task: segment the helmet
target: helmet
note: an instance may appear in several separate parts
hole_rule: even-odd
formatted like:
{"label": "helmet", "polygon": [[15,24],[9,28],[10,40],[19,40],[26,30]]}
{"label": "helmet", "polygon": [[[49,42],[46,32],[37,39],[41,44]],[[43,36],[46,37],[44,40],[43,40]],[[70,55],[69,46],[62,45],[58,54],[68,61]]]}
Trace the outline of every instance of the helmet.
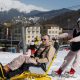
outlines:
{"label": "helmet", "polygon": [[79,29],[80,27],[80,18],[78,18],[77,23]]}
{"label": "helmet", "polygon": [[77,22],[80,22],[80,18],[78,18]]}

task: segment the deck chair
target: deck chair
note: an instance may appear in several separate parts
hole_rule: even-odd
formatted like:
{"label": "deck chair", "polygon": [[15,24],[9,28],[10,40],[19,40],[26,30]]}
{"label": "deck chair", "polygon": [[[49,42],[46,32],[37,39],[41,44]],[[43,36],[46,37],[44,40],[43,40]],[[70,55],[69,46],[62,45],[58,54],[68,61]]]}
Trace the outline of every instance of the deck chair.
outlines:
{"label": "deck chair", "polygon": [[[30,80],[51,80],[51,78],[52,77],[48,76],[48,73],[57,55],[58,54],[54,54],[54,56],[51,62],[47,63],[46,67],[46,71],[45,71],[40,67],[32,67],[32,66],[29,68],[30,72],[26,71],[19,75],[13,76],[15,77],[10,78],[10,80],[25,80],[23,79]],[[36,73],[36,71],[37,71],[37,72]]]}

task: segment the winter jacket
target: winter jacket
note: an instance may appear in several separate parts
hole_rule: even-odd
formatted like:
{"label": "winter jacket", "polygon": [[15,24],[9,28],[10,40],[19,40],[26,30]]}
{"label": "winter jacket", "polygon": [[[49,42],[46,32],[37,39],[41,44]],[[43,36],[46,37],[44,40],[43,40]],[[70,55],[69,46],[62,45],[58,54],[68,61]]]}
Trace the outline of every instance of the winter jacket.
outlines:
{"label": "winter jacket", "polygon": [[39,61],[38,59],[39,63],[46,63],[52,60],[53,57],[55,52],[55,49],[51,43],[49,46],[40,45],[39,49],[36,51],[35,56],[36,57],[40,58],[39,59]]}
{"label": "winter jacket", "polygon": [[[80,48],[80,42],[71,42],[70,44],[72,52],[73,51],[78,51]],[[76,36],[80,36],[80,32],[77,32],[76,28],[75,30],[74,28],[73,34],[73,38],[78,37]]]}

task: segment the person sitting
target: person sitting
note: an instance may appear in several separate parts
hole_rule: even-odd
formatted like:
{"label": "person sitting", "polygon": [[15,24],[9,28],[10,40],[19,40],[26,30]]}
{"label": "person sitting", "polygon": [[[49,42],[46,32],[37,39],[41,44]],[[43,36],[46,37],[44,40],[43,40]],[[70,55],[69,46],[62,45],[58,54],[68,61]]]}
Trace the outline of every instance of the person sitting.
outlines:
{"label": "person sitting", "polygon": [[36,47],[37,49],[41,43],[41,41],[40,37],[36,36],[34,40],[34,43]]}
{"label": "person sitting", "polygon": [[[1,68],[0,66],[0,77],[4,78],[4,76],[7,78],[9,78],[16,75],[16,74],[20,74],[24,71],[20,69],[23,67],[24,63],[28,65],[27,66],[30,64],[37,65],[46,63],[44,64],[47,65],[45,64],[51,61],[54,56],[55,50],[55,49],[52,44],[50,40],[50,37],[48,35],[44,35],[42,38],[42,43],[38,49],[37,49],[35,54],[34,57],[28,56],[24,54],[19,56],[20,57],[18,57],[14,59],[9,63],[3,66],[4,65],[0,64]],[[13,75],[10,75],[11,74]]]}
{"label": "person sitting", "polygon": [[32,55],[34,55],[34,53],[35,53],[37,49],[36,44],[35,46],[33,39],[32,42],[31,42],[29,47],[30,47]]}

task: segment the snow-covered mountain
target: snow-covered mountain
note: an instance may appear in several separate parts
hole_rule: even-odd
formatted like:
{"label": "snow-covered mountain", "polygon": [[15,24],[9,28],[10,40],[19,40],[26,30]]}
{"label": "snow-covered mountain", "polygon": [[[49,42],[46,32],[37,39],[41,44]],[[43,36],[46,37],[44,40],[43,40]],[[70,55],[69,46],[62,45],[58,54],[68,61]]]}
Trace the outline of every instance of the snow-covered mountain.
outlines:
{"label": "snow-covered mountain", "polygon": [[23,3],[19,0],[0,0],[0,11],[9,11],[11,9],[16,9],[20,11],[21,12],[30,13],[28,12],[35,10],[42,11],[46,11],[48,10],[41,7],[36,6],[31,4],[27,4],[29,5]]}
{"label": "snow-covered mountain", "polygon": [[20,16],[31,17],[40,17],[40,19],[42,19],[46,20],[51,18],[62,14],[70,10],[66,9],[62,9],[58,10],[44,11],[35,10],[28,12],[30,13],[20,12],[19,10],[15,9],[11,8],[13,9],[11,9],[8,11],[0,11],[0,21],[5,21],[10,20],[14,17]]}

